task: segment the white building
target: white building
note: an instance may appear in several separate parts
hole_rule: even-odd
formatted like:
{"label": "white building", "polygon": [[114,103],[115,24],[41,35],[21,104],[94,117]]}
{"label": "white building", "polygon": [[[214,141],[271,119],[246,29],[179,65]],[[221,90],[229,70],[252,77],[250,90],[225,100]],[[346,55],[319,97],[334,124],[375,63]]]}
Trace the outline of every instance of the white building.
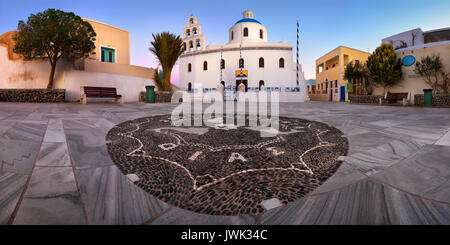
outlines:
{"label": "white building", "polygon": [[234,99],[235,93],[241,83],[245,86],[246,91],[280,91],[280,101],[304,102],[306,97],[306,85],[303,72],[300,65],[298,82],[296,76],[297,71],[296,64],[293,60],[293,48],[288,42],[268,43],[268,32],[265,26],[255,19],[252,11],[246,10],[243,14],[243,18],[235,23],[228,31],[229,42],[223,45],[205,45],[206,39],[202,32],[201,26],[195,16],[191,15],[187,21],[187,26],[183,28],[183,37],[185,52],[180,57],[179,63],[180,85],[183,89],[192,92],[210,92],[225,88],[225,99]]}

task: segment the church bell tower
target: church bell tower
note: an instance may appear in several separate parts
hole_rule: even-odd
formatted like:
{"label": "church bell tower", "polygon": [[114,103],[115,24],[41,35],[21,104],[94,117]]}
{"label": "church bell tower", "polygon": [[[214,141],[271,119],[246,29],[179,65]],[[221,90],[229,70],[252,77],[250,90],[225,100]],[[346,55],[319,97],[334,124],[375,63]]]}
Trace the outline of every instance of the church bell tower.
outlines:
{"label": "church bell tower", "polygon": [[205,37],[202,33],[201,28],[201,24],[199,24],[197,19],[192,13],[191,15],[187,20],[187,24],[183,29],[183,48],[185,49],[185,53],[188,53],[200,51],[205,49],[206,43]]}

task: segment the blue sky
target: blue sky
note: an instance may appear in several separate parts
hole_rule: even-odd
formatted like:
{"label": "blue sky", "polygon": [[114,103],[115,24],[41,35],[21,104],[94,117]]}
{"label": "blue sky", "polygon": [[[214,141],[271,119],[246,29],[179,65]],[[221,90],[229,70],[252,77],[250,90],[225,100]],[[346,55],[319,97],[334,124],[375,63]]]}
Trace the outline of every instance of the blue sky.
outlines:
{"label": "blue sky", "polygon": [[[98,0],[94,1],[80,0],[73,1],[63,0],[0,0],[0,33],[16,29],[18,20],[26,20],[30,13],[36,13],[49,8],[56,8],[66,11],[71,11],[82,17],[107,23],[130,31],[131,47],[131,64],[155,68],[158,62],[148,50],[153,33],[168,31],[180,35],[188,17],[192,13],[199,18],[207,44],[222,44],[227,42],[229,28],[242,17],[242,12],[247,9],[254,11],[255,18],[268,28],[268,38],[270,42],[287,41],[295,48],[296,38],[296,19],[300,20],[301,27],[300,48],[301,62],[307,78],[315,78],[315,59],[340,45],[372,52],[380,43],[382,38],[417,27],[427,30],[450,27],[450,0],[317,0],[313,1],[295,0],[258,0],[217,0],[201,1],[194,0],[172,1],[136,0]],[[177,81],[177,72],[175,72],[173,80]]]}

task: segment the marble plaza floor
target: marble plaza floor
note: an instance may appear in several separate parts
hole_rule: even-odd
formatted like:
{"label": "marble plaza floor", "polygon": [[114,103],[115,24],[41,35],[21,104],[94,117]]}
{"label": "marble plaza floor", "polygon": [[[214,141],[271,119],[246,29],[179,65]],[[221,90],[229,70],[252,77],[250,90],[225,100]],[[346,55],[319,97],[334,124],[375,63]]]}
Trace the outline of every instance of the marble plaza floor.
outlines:
{"label": "marble plaza floor", "polygon": [[353,105],[342,103],[310,102],[301,104],[280,104],[280,116],[305,119],[325,123],[342,131],[349,141],[349,151],[338,171],[322,185],[301,199],[263,213],[238,216],[219,216],[196,213],[172,206],[157,199],[134,184],[120,172],[108,154],[105,136],[111,128],[120,123],[138,118],[169,114],[176,105],[166,104],[70,104],[34,104],[0,103],[0,224],[148,224],[152,225],[171,224],[377,224],[450,224],[450,109]]}

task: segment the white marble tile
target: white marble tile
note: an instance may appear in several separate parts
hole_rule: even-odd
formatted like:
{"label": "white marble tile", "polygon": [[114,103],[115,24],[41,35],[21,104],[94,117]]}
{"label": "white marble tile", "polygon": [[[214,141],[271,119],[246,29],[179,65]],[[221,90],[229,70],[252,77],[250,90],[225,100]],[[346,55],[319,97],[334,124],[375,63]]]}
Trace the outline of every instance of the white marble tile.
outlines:
{"label": "white marble tile", "polygon": [[0,170],[7,170],[25,174],[29,174],[34,164],[36,157],[40,147],[40,142],[30,141],[8,140],[0,140]]}
{"label": "white marble tile", "polygon": [[441,138],[435,143],[437,145],[450,146],[450,129],[449,127],[449,131]]}
{"label": "white marble tile", "polygon": [[436,203],[432,202],[412,196],[369,180],[366,180],[341,190],[321,195],[299,200],[286,206],[266,212],[262,217],[262,224],[275,225],[387,225],[410,225],[441,224],[446,225],[450,224],[450,205]]}
{"label": "white marble tile", "polygon": [[24,189],[26,182],[28,178],[28,175],[24,175],[11,173],[7,172],[0,172],[0,225],[4,225],[8,223],[15,208]]}
{"label": "white marble tile", "polygon": [[160,201],[144,191],[134,184],[114,166],[106,167],[92,169],[80,170],[76,171],[82,194],[86,207],[88,216],[91,224],[112,224],[117,225],[134,224],[132,225],[141,224],[162,212],[170,206]]}
{"label": "white marble tile", "polygon": [[86,224],[85,216],[82,209],[81,203],[72,168],[62,167],[36,167],[32,175],[31,180],[17,214],[14,220],[13,224],[26,225],[36,224],[37,225],[67,225]]}
{"label": "white marble tile", "polygon": [[257,215],[237,216],[217,216],[201,214],[192,212],[178,208],[174,207],[168,211],[157,219],[150,223],[150,225],[257,225]]}
{"label": "white marble tile", "polygon": [[44,142],[66,142],[66,138],[64,132],[63,126],[62,124],[62,120],[57,120],[51,119],[53,120],[49,120],[48,126],[44,138]]}
{"label": "white marble tile", "polygon": [[383,127],[390,127],[402,124],[403,123],[402,121],[392,120],[382,120],[378,121],[368,123],[370,124]]}
{"label": "white marble tile", "polygon": [[384,172],[373,176],[375,178],[403,190],[434,200],[450,203],[450,147],[444,146],[428,145],[416,154],[400,163],[393,166]]}
{"label": "white marble tile", "polygon": [[63,143],[43,143],[40,149],[39,155],[38,159],[36,163],[36,166],[46,166],[63,167],[63,166],[67,167],[71,167],[70,157],[69,156],[67,148],[67,144],[65,142]]}

